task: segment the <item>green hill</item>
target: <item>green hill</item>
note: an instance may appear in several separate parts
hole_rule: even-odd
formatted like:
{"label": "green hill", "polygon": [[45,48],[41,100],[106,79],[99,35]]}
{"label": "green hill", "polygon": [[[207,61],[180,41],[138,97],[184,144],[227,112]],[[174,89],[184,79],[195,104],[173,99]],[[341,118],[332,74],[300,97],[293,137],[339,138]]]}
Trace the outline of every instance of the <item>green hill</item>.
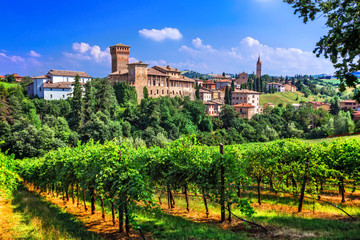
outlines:
{"label": "green hill", "polygon": [[[281,92],[283,93],[277,92],[279,93],[269,94],[261,94],[260,97],[260,105],[262,105],[265,103],[273,103],[274,105],[283,104],[289,104],[298,103],[302,101],[314,101],[313,96],[308,97],[310,98],[305,98],[303,93],[297,92]],[[317,101],[321,101],[324,99],[318,98]]]}

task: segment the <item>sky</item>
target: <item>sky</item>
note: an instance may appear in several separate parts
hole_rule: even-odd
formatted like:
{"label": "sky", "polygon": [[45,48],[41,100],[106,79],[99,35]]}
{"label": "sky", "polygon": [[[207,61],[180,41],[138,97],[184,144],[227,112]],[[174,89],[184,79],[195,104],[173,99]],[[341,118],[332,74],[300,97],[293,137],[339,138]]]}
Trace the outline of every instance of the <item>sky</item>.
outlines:
{"label": "sky", "polygon": [[330,60],[316,57],[312,52],[320,38],[328,32],[324,19],[320,18],[313,22],[305,24],[294,14],[294,10],[281,0],[196,0],[169,1],[158,0],[146,1],[102,0],[48,1],[1,0],[0,4],[2,11],[0,23],[0,75],[16,73],[26,76],[38,76],[47,73],[50,69],[84,71],[94,77],[106,77],[111,71],[109,46],[121,43],[131,46],[130,62],[142,60],[151,66],[155,65],[170,66],[183,70],[194,70],[203,73],[225,73],[255,72],[256,62],[260,54],[262,62],[262,73],[277,76],[292,76],[296,74],[331,74],[335,71]]}

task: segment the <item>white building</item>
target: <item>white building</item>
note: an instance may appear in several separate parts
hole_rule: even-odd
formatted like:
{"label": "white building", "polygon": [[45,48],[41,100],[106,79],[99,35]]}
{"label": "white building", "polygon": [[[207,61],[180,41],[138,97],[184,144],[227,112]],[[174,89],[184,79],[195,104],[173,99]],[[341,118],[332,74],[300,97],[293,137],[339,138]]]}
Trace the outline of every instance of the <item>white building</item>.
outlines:
{"label": "white building", "polygon": [[267,90],[269,93],[272,88],[276,91],[274,92],[285,92],[285,86],[279,83],[273,82],[271,82],[267,84]]}
{"label": "white building", "polygon": [[75,78],[78,74],[80,78],[80,84],[83,85],[87,82],[91,80],[91,78],[87,73],[83,72],[75,71],[55,70],[51,70],[45,75],[32,78],[33,82],[27,86],[27,91],[29,96],[32,97],[38,96],[39,98],[43,98],[47,100],[55,100],[66,99],[71,96],[73,91]]}
{"label": "white building", "polygon": [[242,89],[244,90],[236,90],[232,92],[231,97],[232,97],[231,102],[232,105],[236,105],[246,103],[251,105],[254,106],[254,114],[258,114],[262,113],[263,108],[260,105],[260,92],[258,92],[246,89]]}

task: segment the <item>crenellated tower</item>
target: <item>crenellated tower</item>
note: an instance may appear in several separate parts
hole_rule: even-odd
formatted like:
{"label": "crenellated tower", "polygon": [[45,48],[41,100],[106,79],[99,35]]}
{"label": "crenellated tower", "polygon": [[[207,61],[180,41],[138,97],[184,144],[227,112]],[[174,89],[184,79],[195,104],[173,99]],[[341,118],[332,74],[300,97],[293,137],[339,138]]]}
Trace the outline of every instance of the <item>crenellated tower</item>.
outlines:
{"label": "crenellated tower", "polygon": [[120,43],[112,46],[110,46],[111,62],[112,62],[111,67],[112,65],[112,73],[126,70],[128,69],[129,59],[130,50],[130,46],[125,45]]}

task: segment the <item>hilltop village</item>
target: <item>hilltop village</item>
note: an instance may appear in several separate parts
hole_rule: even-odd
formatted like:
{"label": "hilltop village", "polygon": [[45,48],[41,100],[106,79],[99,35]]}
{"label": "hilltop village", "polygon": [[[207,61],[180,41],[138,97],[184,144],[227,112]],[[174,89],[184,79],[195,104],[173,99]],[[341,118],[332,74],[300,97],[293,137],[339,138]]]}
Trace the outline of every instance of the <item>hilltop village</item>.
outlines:
{"label": "hilltop village", "polygon": [[[262,114],[265,107],[273,107],[276,105],[271,102],[260,103],[261,94],[269,94],[291,92],[299,92],[300,87],[295,86],[295,82],[281,77],[271,77],[262,75],[262,64],[260,55],[256,64],[256,74],[250,74],[243,72],[231,76],[224,74],[210,74],[208,80],[187,77],[181,74],[181,71],[168,65],[166,66],[154,66],[150,68],[148,64],[141,61],[130,63],[129,58],[131,47],[123,44],[117,44],[110,47],[111,61],[111,73],[107,76],[112,86],[116,83],[125,83],[132,87],[136,90],[137,100],[139,104],[144,97],[144,90],[145,88],[149,97],[154,98],[166,96],[171,97],[188,97],[192,100],[196,99],[200,99],[206,107],[205,113],[211,116],[217,117],[225,104],[231,105],[241,118],[251,119],[256,114]],[[72,95],[76,75],[80,76],[80,83],[84,89],[84,85],[92,79],[90,75],[84,72],[78,71],[56,70],[50,70],[46,75],[36,76],[31,78],[31,82],[27,85],[27,93],[30,98],[36,97],[48,100],[55,100],[66,99]],[[360,104],[354,100],[344,100],[339,102],[341,109],[353,109],[352,113],[354,120],[358,120],[360,115]],[[331,104],[323,101],[306,101],[316,109],[322,108],[329,111]],[[13,74],[16,82],[21,82],[22,77],[17,74]],[[300,106],[299,102],[291,104],[296,108]],[[0,76],[0,78],[5,79],[5,76]]]}

